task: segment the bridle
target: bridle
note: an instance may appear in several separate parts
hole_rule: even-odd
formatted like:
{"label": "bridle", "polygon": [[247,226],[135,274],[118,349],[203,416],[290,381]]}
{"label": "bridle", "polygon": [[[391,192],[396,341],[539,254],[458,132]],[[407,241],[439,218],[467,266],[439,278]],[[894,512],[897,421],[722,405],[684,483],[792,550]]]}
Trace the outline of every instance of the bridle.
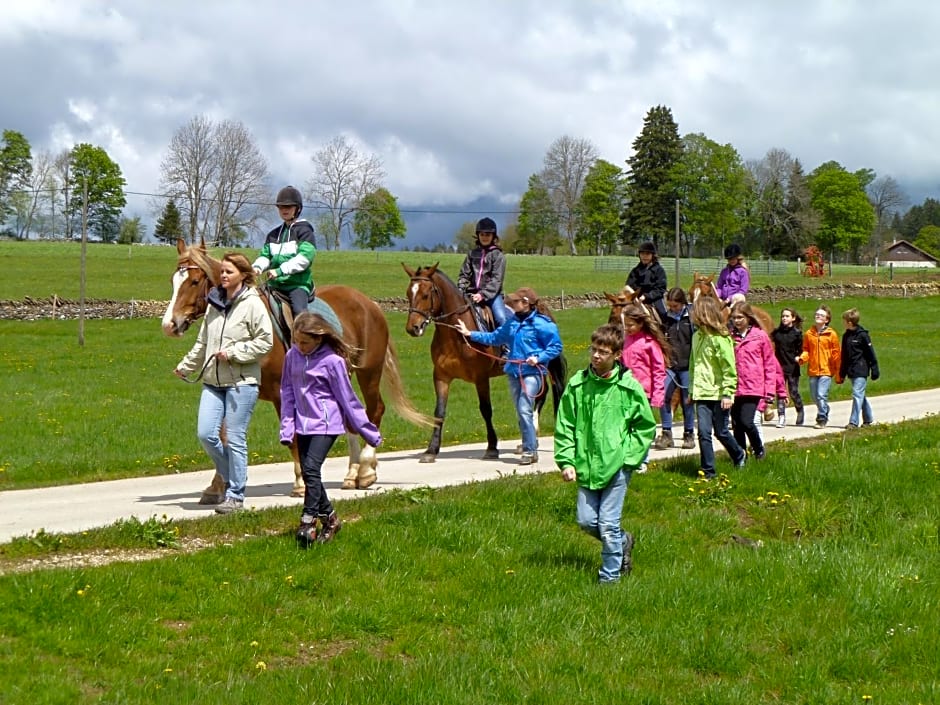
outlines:
{"label": "bridle", "polygon": [[191,318],[193,321],[198,320],[206,312],[208,293],[212,283],[210,274],[201,267],[194,264],[186,264],[181,262],[176,271],[188,275],[189,270],[197,270],[201,272],[206,276],[199,282],[199,290],[194,305],[197,311],[201,311]]}
{"label": "bridle", "polygon": [[467,303],[451,312],[445,312],[435,315],[435,306],[434,301],[435,295],[440,303],[437,310],[443,310],[444,306],[444,298],[440,289],[431,277],[419,275],[411,276],[411,283],[420,282],[427,282],[431,289],[429,306],[427,310],[418,309],[413,306],[413,296],[409,290],[409,314],[415,314],[424,318],[424,325],[433,322],[435,324],[457,329],[455,325],[444,322],[449,318],[459,315],[468,311],[470,307]]}

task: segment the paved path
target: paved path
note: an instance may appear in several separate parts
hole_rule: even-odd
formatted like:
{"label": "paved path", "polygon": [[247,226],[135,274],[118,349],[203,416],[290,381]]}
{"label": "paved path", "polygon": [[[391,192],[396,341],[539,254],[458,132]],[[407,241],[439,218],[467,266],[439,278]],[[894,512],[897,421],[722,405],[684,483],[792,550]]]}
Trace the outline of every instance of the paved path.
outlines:
{"label": "paved path", "polygon": [[[200,494],[211,478],[210,470],[187,473],[27,490],[0,492],[0,543],[44,529],[48,532],[72,533],[108,525],[120,519],[135,516],[143,521],[152,516],[185,519],[211,515],[213,507],[197,504]],[[329,458],[324,467],[325,484],[332,500],[362,496],[395,488],[408,489],[424,486],[434,487],[494,479],[511,472],[553,471],[552,437],[542,437],[540,441],[541,463],[536,466],[518,466],[513,450],[518,440],[505,440],[501,443],[502,457],[495,461],[480,461],[485,444],[480,443],[443,448],[436,464],[418,464],[419,451],[396,451],[379,454],[379,481],[369,490],[343,491],[340,486],[345,470],[345,458]],[[289,462],[251,466],[245,508],[301,505],[301,499],[290,497],[293,470]],[[940,389],[873,397],[872,402],[877,422],[891,423],[940,414]],[[765,441],[772,442],[782,438],[797,439],[829,433],[842,433],[850,412],[851,400],[832,403],[830,415],[831,424],[825,431],[812,428],[815,406],[808,405],[806,417],[809,425],[798,427],[792,425],[795,412],[789,409],[787,428],[778,430],[772,422],[763,426]],[[696,450],[652,451],[652,462],[677,455],[698,454]]]}

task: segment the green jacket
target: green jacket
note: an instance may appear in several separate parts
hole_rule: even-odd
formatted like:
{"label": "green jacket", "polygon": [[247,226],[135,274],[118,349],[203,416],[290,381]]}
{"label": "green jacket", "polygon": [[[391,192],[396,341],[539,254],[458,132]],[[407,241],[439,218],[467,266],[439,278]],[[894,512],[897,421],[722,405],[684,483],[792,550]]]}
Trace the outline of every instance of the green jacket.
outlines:
{"label": "green jacket", "polygon": [[693,335],[689,370],[690,376],[690,390],[693,401],[717,401],[724,397],[734,398],[737,386],[737,375],[733,341],[730,335],[710,334],[699,329]]}
{"label": "green jacket", "polygon": [[579,485],[592,490],[602,489],[608,485],[614,475],[623,468],[632,470],[643,464],[655,435],[656,422],[644,390],[631,373],[618,362],[612,374],[606,378],[598,377],[590,368],[577,372],[569,381],[561,400],[554,431],[554,460],[560,468],[571,466],[575,468]]}
{"label": "green jacket", "polygon": [[306,220],[296,220],[289,227],[282,225],[269,231],[259,256],[251,266],[263,272],[268,269],[274,270],[276,276],[268,282],[269,286],[284,291],[300,288],[312,293],[314,289],[311,267],[316,253],[314,229]]}

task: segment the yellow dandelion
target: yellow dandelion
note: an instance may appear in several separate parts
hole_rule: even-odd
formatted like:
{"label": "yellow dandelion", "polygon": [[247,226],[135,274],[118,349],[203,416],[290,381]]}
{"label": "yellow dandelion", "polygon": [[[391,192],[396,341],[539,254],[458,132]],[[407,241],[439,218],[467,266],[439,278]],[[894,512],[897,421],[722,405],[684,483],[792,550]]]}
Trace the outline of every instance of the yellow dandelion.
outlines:
{"label": "yellow dandelion", "polygon": [[507,569],[505,572],[505,574],[510,575],[514,575],[515,573],[516,572],[512,569]]}
{"label": "yellow dandelion", "polygon": [[293,585],[294,580],[292,575],[288,575],[287,577],[286,575],[285,582],[289,585]]}
{"label": "yellow dandelion", "polygon": [[260,671],[266,671],[267,667],[266,663],[263,661],[259,661],[255,664],[255,668]]}
{"label": "yellow dandelion", "polygon": [[759,504],[760,503],[764,501],[764,496],[758,496],[756,500]]}
{"label": "yellow dandelion", "polygon": [[251,647],[255,648],[259,646],[259,642],[255,640],[253,640],[250,644]]}
{"label": "yellow dandelion", "polygon": [[163,672],[165,673],[169,673],[173,672],[173,669],[168,667],[166,668],[165,668]]}

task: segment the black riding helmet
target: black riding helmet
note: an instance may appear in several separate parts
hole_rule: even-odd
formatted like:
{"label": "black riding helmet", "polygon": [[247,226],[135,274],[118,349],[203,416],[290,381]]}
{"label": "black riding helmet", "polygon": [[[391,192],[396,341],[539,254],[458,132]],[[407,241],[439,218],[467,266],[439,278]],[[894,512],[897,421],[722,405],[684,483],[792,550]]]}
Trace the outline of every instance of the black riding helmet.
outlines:
{"label": "black riding helmet", "polygon": [[641,244],[638,249],[638,253],[649,253],[655,255],[657,254],[657,250],[655,244],[648,241]]}
{"label": "black riding helmet", "polygon": [[498,241],[498,235],[497,226],[494,220],[488,217],[484,217],[477,222],[475,232],[479,243],[479,235],[482,233],[489,233],[493,235],[493,240]]}
{"label": "black riding helmet", "polygon": [[302,195],[300,191],[294,187],[289,185],[279,190],[276,199],[276,206],[297,206],[297,216],[299,216],[303,208]]}
{"label": "black riding helmet", "polygon": [[724,253],[724,257],[726,260],[729,259],[741,257],[743,253],[742,249],[740,245],[736,243],[731,243],[725,248]]}

